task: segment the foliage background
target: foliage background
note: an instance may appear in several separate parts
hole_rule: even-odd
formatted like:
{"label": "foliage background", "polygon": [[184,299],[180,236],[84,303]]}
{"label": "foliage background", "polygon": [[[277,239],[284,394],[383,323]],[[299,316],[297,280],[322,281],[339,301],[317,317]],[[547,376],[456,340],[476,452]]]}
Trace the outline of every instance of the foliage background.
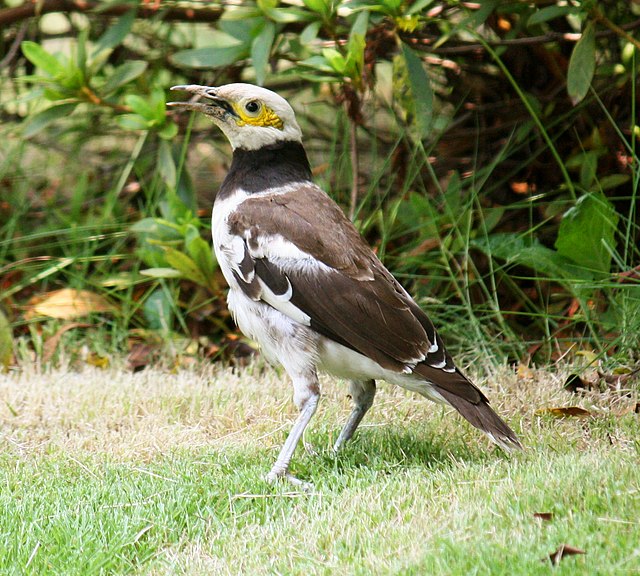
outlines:
{"label": "foliage background", "polygon": [[230,159],[227,144],[204,120],[166,111],[171,85],[192,83],[214,85],[243,80],[268,86],[289,99],[298,113],[317,179],[346,210],[389,267],[429,311],[452,348],[467,351],[470,359],[547,362],[577,355],[624,370],[638,361],[640,325],[640,229],[638,224],[637,87],[639,6],[628,2],[402,1],[188,2],[42,0],[37,3],[6,0],[0,3],[0,307],[0,361],[5,365],[19,359],[55,360],[62,347],[81,360],[103,365],[112,353],[128,351],[134,369],[160,356],[180,361],[200,355],[238,359],[252,350],[234,330],[224,305],[224,285],[210,250],[208,222],[211,203]]}

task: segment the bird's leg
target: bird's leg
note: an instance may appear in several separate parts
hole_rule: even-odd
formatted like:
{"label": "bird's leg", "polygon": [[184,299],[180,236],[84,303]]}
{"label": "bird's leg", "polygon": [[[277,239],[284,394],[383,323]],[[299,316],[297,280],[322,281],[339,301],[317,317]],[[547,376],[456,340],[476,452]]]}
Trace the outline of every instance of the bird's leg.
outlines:
{"label": "bird's leg", "polygon": [[346,441],[351,438],[363,418],[373,403],[376,391],[376,387],[375,380],[351,380],[350,385],[350,392],[353,402],[353,409],[339,436],[334,445],[334,451],[336,452],[340,450]]}
{"label": "bird's leg", "polygon": [[308,488],[309,484],[298,479],[288,473],[289,465],[297,445],[303,435],[305,429],[316,410],[320,395],[318,377],[314,373],[303,377],[293,378],[294,390],[294,401],[300,412],[283,446],[275,463],[267,476],[267,481],[272,482],[280,478],[285,478],[294,484]]}

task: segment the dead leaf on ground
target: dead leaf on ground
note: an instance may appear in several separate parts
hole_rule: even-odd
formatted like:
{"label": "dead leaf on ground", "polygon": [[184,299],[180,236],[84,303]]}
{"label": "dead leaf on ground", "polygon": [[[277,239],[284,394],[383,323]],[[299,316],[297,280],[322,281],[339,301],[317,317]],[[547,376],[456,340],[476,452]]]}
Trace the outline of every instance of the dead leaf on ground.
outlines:
{"label": "dead leaf on ground", "polygon": [[73,322],[64,325],[59,328],[54,335],[47,339],[43,346],[42,363],[47,364],[51,360],[56,350],[63,335],[69,330],[77,328],[85,328],[91,326],[89,323]]}
{"label": "dead leaf on ground", "polygon": [[[566,556],[577,555],[581,555],[586,554],[586,551],[580,549],[566,544],[562,544],[553,552],[549,555],[552,565],[556,565]],[[542,561],[546,561],[545,557]]]}
{"label": "dead leaf on ground", "polygon": [[640,372],[640,368],[635,369],[627,372],[609,374],[598,371],[598,375],[604,380],[610,389],[616,392],[628,392],[631,387],[630,385]]}
{"label": "dead leaf on ground", "polygon": [[575,373],[571,373],[568,377],[565,382],[564,389],[572,393],[578,393],[597,388],[597,383],[584,375],[580,375]]}
{"label": "dead leaf on ground", "polygon": [[116,309],[102,295],[86,290],[79,290],[68,288],[63,288],[32,298],[27,305],[27,309],[25,313],[25,319],[31,319],[43,316],[67,320],[87,315],[93,313],[112,312]]}
{"label": "dead leaf on ground", "polygon": [[591,412],[582,408],[574,406],[567,407],[559,407],[543,408],[535,411],[536,416],[549,415],[559,418],[570,417],[574,417],[583,418],[592,416]]}
{"label": "dead leaf on ground", "polygon": [[157,362],[160,360],[163,350],[162,346],[156,343],[136,342],[130,345],[130,351],[128,357],[128,363],[129,367],[133,372],[137,372],[143,369],[149,365]]}
{"label": "dead leaf on ground", "polygon": [[110,361],[109,357],[103,356],[97,353],[92,352],[88,355],[86,359],[86,363],[92,366],[102,369],[106,369],[110,366]]}
{"label": "dead leaf on ground", "polygon": [[10,322],[6,317],[0,308],[0,371],[7,369],[11,363],[13,358],[13,336]]}
{"label": "dead leaf on ground", "polygon": [[516,372],[518,378],[525,380],[533,380],[535,375],[533,370],[525,364],[519,363],[517,367]]}
{"label": "dead leaf on ground", "polygon": [[551,512],[537,512],[533,514],[534,517],[544,521],[549,522],[553,520],[554,514]]}

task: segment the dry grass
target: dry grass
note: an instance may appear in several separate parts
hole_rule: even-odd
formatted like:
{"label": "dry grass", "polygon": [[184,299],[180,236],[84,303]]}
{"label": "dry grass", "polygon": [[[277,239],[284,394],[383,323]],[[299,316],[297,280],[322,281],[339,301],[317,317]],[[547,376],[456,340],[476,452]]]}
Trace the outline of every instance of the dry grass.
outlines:
{"label": "dry grass", "polygon": [[[291,387],[285,374],[257,364],[241,371],[209,365],[174,372],[151,368],[134,374],[117,368],[104,370],[87,365],[80,372],[64,368],[41,372],[31,368],[0,376],[0,422],[6,438],[15,449],[26,452],[60,450],[71,453],[103,453],[115,458],[147,458],[176,449],[234,446],[269,445],[276,434],[276,445],[297,414],[291,400]],[[562,388],[568,370],[555,373],[545,370],[529,370],[523,378],[508,367],[494,372],[482,384],[495,409],[525,435],[536,434],[546,421],[535,417],[535,411],[542,408],[572,405],[585,407],[595,413],[624,413],[634,405],[634,397],[595,393],[579,396],[569,394]],[[379,386],[375,404],[361,427],[409,426],[424,421],[434,411],[439,413],[440,428],[444,437],[450,427],[453,435],[460,424],[454,411],[437,406],[416,395],[384,383]],[[349,412],[348,388],[344,382],[324,377],[321,406],[311,426],[337,431]],[[554,423],[573,441],[589,440],[584,431],[569,420]],[[476,442],[490,446],[478,433]],[[475,431],[467,427],[471,441]]]}
{"label": "dry grass", "polygon": [[[307,436],[320,452],[315,457],[298,450],[294,459],[295,472],[315,482],[313,494],[292,493],[290,486],[268,487],[262,480],[296,413],[285,376],[258,364],[238,372],[208,365],[173,373],[153,368],[136,374],[86,367],[80,373],[63,368],[42,373],[32,369],[0,376],[4,493],[0,498],[0,533],[16,534],[0,567],[19,566],[58,573],[215,574],[332,574],[336,573],[469,574],[544,574],[549,568],[539,561],[563,542],[587,549],[589,556],[564,560],[558,573],[632,573],[640,563],[640,487],[635,469],[640,450],[638,417],[629,410],[634,399],[613,394],[570,395],[561,388],[567,374],[539,370],[519,375],[506,368],[489,375],[483,386],[498,411],[520,432],[528,451],[509,459],[490,446],[489,442],[452,412],[399,389],[383,385],[359,437],[336,459],[328,450],[350,408],[344,383],[324,380],[324,399]],[[537,408],[580,405],[598,416],[588,419],[537,417]],[[532,516],[536,512],[553,512],[554,520],[544,527]]]}

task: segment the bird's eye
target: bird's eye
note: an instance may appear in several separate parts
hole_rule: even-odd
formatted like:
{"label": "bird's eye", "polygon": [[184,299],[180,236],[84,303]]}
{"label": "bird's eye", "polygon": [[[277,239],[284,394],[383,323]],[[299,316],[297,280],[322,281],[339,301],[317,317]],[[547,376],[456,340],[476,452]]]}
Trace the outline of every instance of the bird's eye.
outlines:
{"label": "bird's eye", "polygon": [[253,100],[248,102],[245,105],[245,109],[249,114],[254,115],[259,112],[260,108],[260,103],[256,101]]}

